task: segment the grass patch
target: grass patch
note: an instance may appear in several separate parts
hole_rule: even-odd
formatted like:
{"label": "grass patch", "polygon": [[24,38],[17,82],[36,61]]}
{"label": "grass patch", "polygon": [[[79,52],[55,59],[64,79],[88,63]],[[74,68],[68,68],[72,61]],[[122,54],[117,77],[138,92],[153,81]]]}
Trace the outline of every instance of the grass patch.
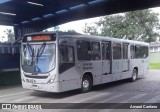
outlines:
{"label": "grass patch", "polygon": [[150,69],[160,69],[160,63],[150,63],[149,66]]}

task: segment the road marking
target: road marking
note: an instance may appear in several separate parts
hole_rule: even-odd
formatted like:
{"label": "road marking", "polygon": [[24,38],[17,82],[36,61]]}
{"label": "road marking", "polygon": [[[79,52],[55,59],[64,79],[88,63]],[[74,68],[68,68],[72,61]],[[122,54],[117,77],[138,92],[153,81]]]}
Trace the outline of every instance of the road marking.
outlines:
{"label": "road marking", "polygon": [[126,93],[122,93],[122,94],[112,96],[112,97],[106,99],[99,102],[97,103],[106,103],[107,101],[115,99],[124,95]]}
{"label": "road marking", "polygon": [[124,101],[120,102],[121,103],[126,103],[132,100],[138,99],[146,95],[147,94],[139,94],[137,95],[132,97]]}
{"label": "road marking", "polygon": [[[140,98],[146,95],[147,94],[139,94],[137,95],[132,97],[124,101],[120,102],[119,103],[121,104],[114,105],[113,108],[115,108],[122,105],[121,103],[128,103],[128,101]],[[110,109],[106,112],[114,112],[116,110],[112,109]],[[103,112],[105,111],[101,111],[99,112]]]}
{"label": "road marking", "polygon": [[15,100],[12,102],[19,102],[31,99],[35,98],[35,96],[33,97],[34,96],[31,96],[27,97]]}
{"label": "road marking", "polygon": [[111,94],[112,93],[98,93],[95,95],[90,97],[80,100],[72,102],[73,103],[80,103],[84,102],[88,100],[92,100],[91,99],[103,96]]}
{"label": "road marking", "polygon": [[155,103],[159,101],[160,99],[160,95],[157,96],[145,102],[146,103]]}
{"label": "road marking", "polygon": [[28,91],[22,92],[11,94],[4,95],[0,96],[0,98],[5,97],[17,95],[27,93],[32,91],[34,90],[30,90]]}
{"label": "road marking", "polygon": [[[45,99],[47,98],[43,99],[42,98],[38,100],[39,99],[29,102],[32,103],[41,102],[56,103],[74,103],[78,102],[79,104],[79,101],[83,101],[82,102],[86,100],[84,98],[87,97],[87,99],[91,99],[90,97],[88,98],[88,96],[95,96],[95,95],[99,96],[102,95],[98,92],[89,92],[91,93],[81,94],[77,94],[65,97],[60,99],[58,98],[59,99],[54,99],[54,100],[49,98]],[[108,92],[104,93],[106,95],[109,93],[106,93]],[[75,102],[75,99],[79,99],[77,100]],[[81,99],[82,99],[83,98],[83,100],[78,100]]]}

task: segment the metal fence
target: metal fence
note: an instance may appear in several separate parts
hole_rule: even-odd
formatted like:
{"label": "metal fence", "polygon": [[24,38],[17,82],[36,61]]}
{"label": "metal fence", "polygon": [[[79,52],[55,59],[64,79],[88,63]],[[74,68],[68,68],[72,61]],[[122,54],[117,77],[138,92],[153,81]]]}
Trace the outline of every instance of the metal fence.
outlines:
{"label": "metal fence", "polygon": [[8,69],[19,68],[20,64],[20,44],[13,45],[12,43],[0,43],[0,70],[4,69]]}

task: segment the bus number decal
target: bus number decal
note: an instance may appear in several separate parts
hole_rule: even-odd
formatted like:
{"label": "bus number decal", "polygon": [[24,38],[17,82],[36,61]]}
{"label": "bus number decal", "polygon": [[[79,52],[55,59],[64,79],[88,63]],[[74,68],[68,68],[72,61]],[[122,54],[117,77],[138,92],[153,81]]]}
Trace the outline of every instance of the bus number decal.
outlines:
{"label": "bus number decal", "polygon": [[93,69],[92,63],[83,63],[83,68],[84,70],[89,69]]}

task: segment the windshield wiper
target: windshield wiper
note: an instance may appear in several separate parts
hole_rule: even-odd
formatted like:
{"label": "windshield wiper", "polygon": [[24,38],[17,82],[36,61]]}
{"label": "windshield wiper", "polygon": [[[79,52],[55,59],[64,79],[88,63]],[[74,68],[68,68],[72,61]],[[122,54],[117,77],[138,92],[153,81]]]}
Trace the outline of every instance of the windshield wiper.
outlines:
{"label": "windshield wiper", "polygon": [[46,46],[46,42],[44,42],[38,50],[37,54],[36,58],[37,56],[37,62],[38,64],[38,59],[43,53]]}
{"label": "windshield wiper", "polygon": [[34,50],[28,42],[27,45],[27,46],[29,53],[32,58],[31,63],[32,66],[33,64],[34,52]]}

